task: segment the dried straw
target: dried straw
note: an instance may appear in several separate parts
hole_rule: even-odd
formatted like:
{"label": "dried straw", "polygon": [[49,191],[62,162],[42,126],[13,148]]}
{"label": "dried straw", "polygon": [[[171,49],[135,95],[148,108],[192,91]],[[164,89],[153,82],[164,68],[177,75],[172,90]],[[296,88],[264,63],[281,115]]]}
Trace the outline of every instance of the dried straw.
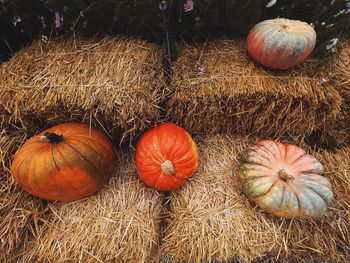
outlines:
{"label": "dried straw", "polygon": [[181,189],[171,194],[170,203],[170,210],[167,215],[167,225],[162,242],[162,254],[170,262],[203,262],[213,260],[223,261],[232,260],[244,262],[261,259],[268,260],[338,260],[350,258],[350,241],[349,194],[350,184],[348,175],[350,171],[349,162],[350,148],[344,149],[335,154],[327,152],[318,153],[317,157],[324,163],[327,171],[325,175],[331,180],[334,187],[335,200],[325,217],[311,220],[287,219],[281,219],[265,213],[251,203],[243,193],[238,178],[239,164],[238,159],[246,145],[253,140],[220,136],[207,138],[201,146],[201,166],[196,176]]}
{"label": "dried straw", "polygon": [[123,157],[118,163],[120,170],[119,174],[98,194],[83,200],[69,203],[57,202],[48,204],[51,213],[48,222],[41,230],[37,238],[23,249],[22,253],[17,255],[16,262],[139,262],[149,262],[157,253],[161,206],[161,195],[155,191],[145,187],[137,175],[132,158],[128,155]]}
{"label": "dried straw", "polygon": [[20,190],[17,186],[10,174],[9,168],[12,156],[20,145],[23,143],[26,138],[26,134],[22,133],[10,134],[3,130],[0,133],[0,197],[0,262],[6,262],[16,251],[19,247],[29,241],[37,232],[40,225],[43,221],[45,216],[45,211],[42,201]]}
{"label": "dried straw", "polygon": [[254,63],[248,55],[243,41],[215,41],[196,46],[182,45],[180,51],[179,57],[174,63],[171,87],[173,94],[169,101],[165,102],[165,108],[170,119],[179,123],[192,133],[203,134],[222,132],[227,133],[277,135],[289,134],[294,135],[303,135],[331,120],[336,118],[340,110],[342,99],[338,92],[326,83],[322,84],[319,71],[322,66],[321,61],[309,60],[293,70],[285,72],[278,72],[267,70]]}
{"label": "dried straw", "polygon": [[350,39],[341,39],[339,47],[338,52],[330,62],[326,66],[331,73],[324,78],[329,81],[331,85],[337,89],[343,100],[340,114],[337,117],[336,121],[327,125],[323,127],[317,131],[319,135],[319,140],[317,141],[329,146],[329,145],[333,144],[338,146],[350,145]]}
{"label": "dried straw", "polygon": [[80,40],[74,39],[59,39],[48,42],[38,41],[16,53],[14,57],[0,68],[0,115],[3,123],[21,123],[28,127],[33,123],[40,124],[41,127],[68,121],[82,121],[94,124],[101,127],[112,136],[119,135],[133,138],[139,132],[155,123],[159,118],[160,111],[158,103],[163,95],[163,84],[162,61],[163,49],[156,45],[140,40],[121,38],[106,38],[101,40],[87,39]]}

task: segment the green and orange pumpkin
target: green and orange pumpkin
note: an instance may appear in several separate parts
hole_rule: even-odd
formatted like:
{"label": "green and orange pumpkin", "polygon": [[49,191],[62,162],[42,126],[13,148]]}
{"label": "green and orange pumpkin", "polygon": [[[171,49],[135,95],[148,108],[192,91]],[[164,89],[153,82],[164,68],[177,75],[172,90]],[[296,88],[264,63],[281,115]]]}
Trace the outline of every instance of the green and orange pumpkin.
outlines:
{"label": "green and orange pumpkin", "polygon": [[145,184],[158,190],[169,191],[179,188],[185,183],[187,179],[193,176],[198,166],[198,154],[197,147],[190,135],[183,128],[171,123],[163,123],[149,130],[142,136],[137,145],[135,159],[138,172]]}
{"label": "green and orange pumpkin", "polygon": [[11,172],[13,177],[22,189],[33,195],[45,199],[50,200],[73,201],[91,195],[103,187],[109,180],[115,169],[115,163],[116,157],[113,145],[107,137],[103,133],[84,124],[72,123],[67,123],[54,126],[29,139],[20,147],[16,153],[11,166]]}
{"label": "green and orange pumpkin", "polygon": [[322,164],[314,157],[308,154],[302,149],[295,145],[285,144],[275,141],[263,140],[248,148],[241,162],[240,176],[244,193],[261,208],[266,211],[280,217],[291,218],[302,218],[319,217],[325,213],[333,198],[331,183],[326,177],[322,176],[324,170]]}
{"label": "green and orange pumpkin", "polygon": [[270,19],[259,23],[252,28],[247,37],[247,48],[248,52],[255,61],[271,69],[284,70],[288,69],[304,61],[312,52],[316,43],[316,33],[312,26],[304,22],[297,20],[291,20],[283,18],[279,18],[275,19]]}

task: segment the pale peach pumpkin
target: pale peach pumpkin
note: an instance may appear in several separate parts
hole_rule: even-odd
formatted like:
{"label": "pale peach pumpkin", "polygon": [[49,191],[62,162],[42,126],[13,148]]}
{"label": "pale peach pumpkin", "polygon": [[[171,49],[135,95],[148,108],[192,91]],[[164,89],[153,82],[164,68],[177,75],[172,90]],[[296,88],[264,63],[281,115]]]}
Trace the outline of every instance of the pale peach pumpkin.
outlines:
{"label": "pale peach pumpkin", "polygon": [[257,143],[249,148],[241,162],[240,178],[241,178],[243,189],[247,196],[261,208],[268,212],[280,217],[290,218],[295,217],[303,218],[316,217],[323,215],[326,211],[333,198],[331,183],[326,177],[322,176],[324,170],[322,164],[314,157],[308,154],[304,150],[297,146],[288,144],[283,144],[277,141],[264,140]]}
{"label": "pale peach pumpkin", "polygon": [[292,20],[280,18],[263,21],[254,26],[252,30],[249,33],[247,39],[247,48],[248,52],[254,60],[267,67],[273,69],[284,70],[292,67],[300,63],[308,57],[312,52],[315,46],[316,40],[316,33],[312,26],[304,22],[296,20]]}

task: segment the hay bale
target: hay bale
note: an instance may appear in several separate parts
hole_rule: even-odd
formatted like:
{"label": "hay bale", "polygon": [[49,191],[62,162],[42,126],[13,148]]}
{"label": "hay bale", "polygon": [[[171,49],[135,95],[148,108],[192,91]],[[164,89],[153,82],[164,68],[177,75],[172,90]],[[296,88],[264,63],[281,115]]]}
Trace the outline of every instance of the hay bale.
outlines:
{"label": "hay bale", "polygon": [[[333,139],[339,144],[350,145],[350,39],[340,39],[340,45],[339,52],[337,55],[329,65],[334,73],[333,82],[339,93],[343,97],[343,102],[342,106],[341,113],[338,117],[336,123],[326,130],[325,128],[324,137],[327,141],[328,138],[336,137]],[[339,134],[339,136],[334,136],[334,134]]]}
{"label": "hay bale", "polygon": [[347,113],[350,113],[350,39],[341,39],[340,44],[339,51],[337,55],[330,64],[333,70],[333,74],[335,75],[335,85],[339,90],[339,91],[345,100],[346,109]]}
{"label": "hay bale", "polygon": [[0,262],[8,262],[20,246],[31,240],[44,220],[46,211],[42,201],[20,190],[17,186],[10,173],[9,167],[13,155],[17,149],[26,139],[26,134],[17,134],[9,133],[5,130],[0,131]]}
{"label": "hay bale", "polygon": [[140,40],[121,38],[105,38],[100,40],[88,39],[59,39],[48,42],[38,41],[16,53],[12,59],[0,67],[0,115],[3,123],[25,123],[26,128],[36,122],[42,128],[61,122],[74,121],[92,122],[96,126],[100,126],[113,137],[117,135],[121,137],[134,137],[141,131],[155,123],[159,118],[160,113],[158,103],[163,95],[161,89],[163,85],[162,60],[163,56],[163,49],[156,45]]}
{"label": "hay bale", "polygon": [[225,261],[235,256],[244,261],[248,261],[258,257],[268,250],[273,246],[275,241],[279,236],[275,234],[278,229],[270,228],[267,222],[260,221],[241,192],[239,183],[233,175],[237,164],[238,154],[246,147],[247,141],[223,137],[209,138],[201,148],[201,164],[197,175],[192,179],[181,189],[172,193],[170,200],[170,210],[168,214],[167,225],[162,243],[162,252],[170,261],[201,262],[213,260]]}
{"label": "hay bale", "polygon": [[179,57],[173,64],[173,76],[171,84],[172,96],[164,105],[170,119],[180,124],[192,133],[203,134],[223,132],[227,133],[277,135],[289,134],[294,135],[303,135],[331,120],[335,119],[340,110],[342,99],[338,92],[332,87],[326,84],[321,86],[318,69],[322,67],[322,62],[314,60],[309,60],[293,70],[282,72],[270,71],[254,63],[246,53],[245,42],[241,41],[214,41],[197,46],[181,45]]}
{"label": "hay bale", "polygon": [[308,220],[278,218],[265,213],[248,200],[242,191],[238,176],[239,168],[238,160],[244,148],[252,141],[245,138],[236,138],[221,136],[217,136],[206,139],[201,145],[201,165],[196,176],[192,179],[181,189],[172,193],[170,200],[170,209],[167,215],[167,225],[162,242],[162,255],[171,262],[203,262],[213,260],[223,261],[236,260],[244,262],[262,259],[274,261],[278,259],[285,260],[339,260],[349,258],[350,254],[349,239],[350,235],[349,200],[350,181],[348,175],[350,171],[349,162],[350,148],[344,149],[336,154],[325,152],[316,155],[324,163],[327,171],[325,175],[330,179],[334,187],[335,200],[324,218]]}
{"label": "hay bale", "polygon": [[329,122],[314,131],[309,138],[310,142],[318,148],[334,149],[344,147],[350,145],[350,39],[340,39],[339,42],[338,52],[332,56],[330,60],[323,64],[323,69],[319,71],[323,73],[322,78],[337,90],[341,97],[343,102],[341,105],[341,109],[335,120]]}
{"label": "hay bale", "polygon": [[96,195],[83,200],[69,203],[57,202],[48,204],[51,215],[35,240],[28,244],[17,257],[17,262],[127,262],[149,262],[157,253],[161,205],[161,195],[155,191],[145,187],[139,178],[134,166],[134,162],[130,155],[117,162],[120,169],[119,174],[111,180],[108,186]]}

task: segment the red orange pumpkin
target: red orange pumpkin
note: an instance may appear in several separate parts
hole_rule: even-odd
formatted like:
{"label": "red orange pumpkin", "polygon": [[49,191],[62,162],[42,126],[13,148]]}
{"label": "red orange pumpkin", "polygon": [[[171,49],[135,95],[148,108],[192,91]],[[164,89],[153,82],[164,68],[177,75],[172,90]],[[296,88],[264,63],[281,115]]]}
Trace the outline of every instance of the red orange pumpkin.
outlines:
{"label": "red orange pumpkin", "polygon": [[137,170],[140,176],[146,185],[150,186],[158,190],[167,191],[176,189],[182,186],[188,178],[192,177],[198,166],[198,157],[197,146],[191,137],[183,128],[171,123],[163,123],[151,129],[144,134],[138,142],[135,157]]}
{"label": "red orange pumpkin", "polygon": [[67,123],[54,126],[31,138],[20,147],[16,153],[11,168],[12,175],[21,188],[31,194],[47,200],[58,200],[67,201],[76,200],[90,195],[102,188],[108,181],[115,169],[115,152],[112,144],[108,138],[102,133],[84,124]]}
{"label": "red orange pumpkin", "polygon": [[264,210],[277,216],[289,218],[296,217],[303,218],[322,216],[326,211],[333,198],[331,183],[326,177],[322,176],[324,170],[322,164],[314,157],[308,154],[298,146],[272,141],[264,140],[250,147],[242,160],[240,175],[244,191],[248,197]]}
{"label": "red orange pumpkin", "polygon": [[292,67],[304,61],[312,52],[315,46],[316,40],[316,33],[313,28],[313,27],[306,23],[296,20],[292,20],[280,18],[263,21],[254,26],[249,33],[247,39],[247,49],[252,58],[259,63],[271,69],[284,70]]}

